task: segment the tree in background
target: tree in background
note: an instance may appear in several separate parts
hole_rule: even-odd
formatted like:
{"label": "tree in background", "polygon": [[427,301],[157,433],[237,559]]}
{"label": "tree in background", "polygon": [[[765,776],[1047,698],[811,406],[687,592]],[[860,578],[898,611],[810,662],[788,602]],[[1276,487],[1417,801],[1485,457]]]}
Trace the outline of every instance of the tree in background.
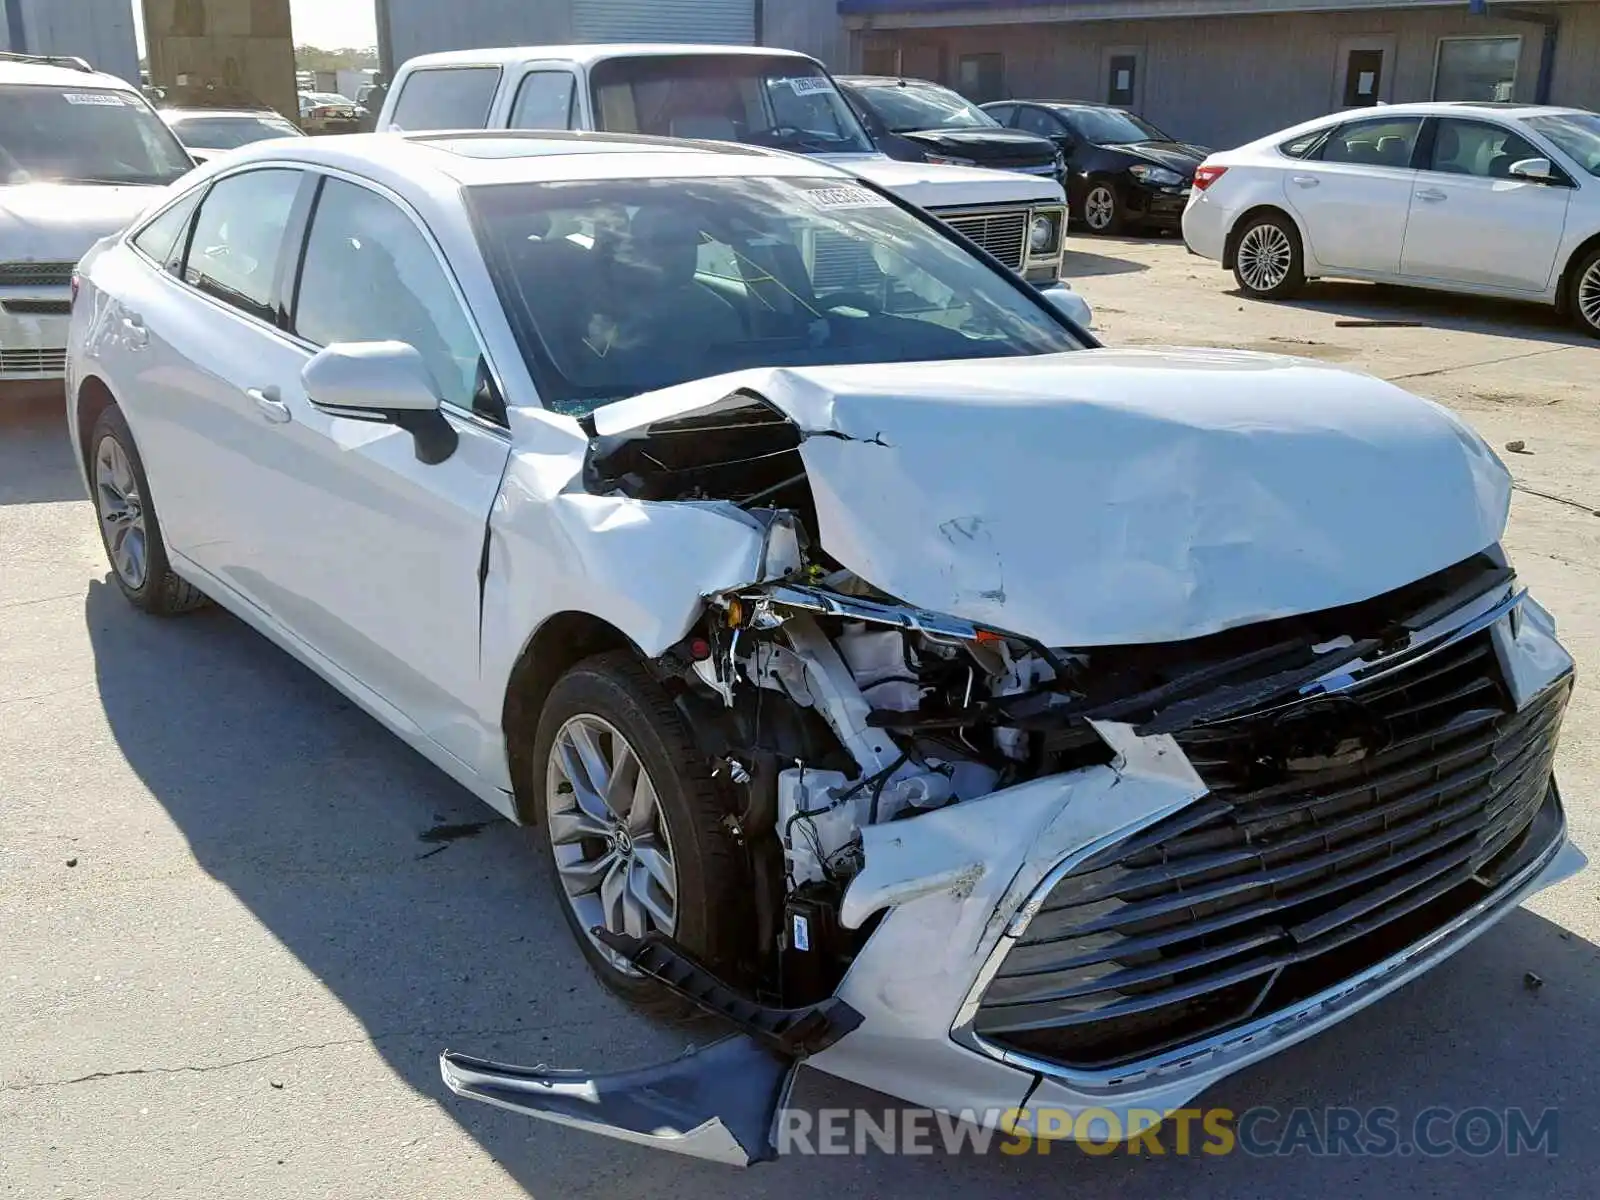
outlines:
{"label": "tree in background", "polygon": [[319,72],[352,69],[376,69],[379,65],[378,53],[375,47],[359,48],[345,48],[330,50],[308,45],[295,46],[295,57],[297,70]]}

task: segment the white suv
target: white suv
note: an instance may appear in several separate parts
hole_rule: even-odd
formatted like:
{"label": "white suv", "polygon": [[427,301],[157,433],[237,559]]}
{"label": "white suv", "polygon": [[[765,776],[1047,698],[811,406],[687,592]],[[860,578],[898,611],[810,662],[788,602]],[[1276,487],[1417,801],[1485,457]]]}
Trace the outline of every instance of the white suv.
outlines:
{"label": "white suv", "polygon": [[0,54],[0,385],[59,381],[64,375],[73,267],[100,238],[118,231],[149,204],[159,190],[191,170],[194,162],[136,88],[79,60]]}
{"label": "white suv", "polygon": [[[1065,194],[1056,179],[946,164],[896,162],[880,152],[822,64],[796,51],[718,45],[606,44],[467,50],[414,57],[399,70],[375,127],[381,131],[432,131],[462,129],[544,129],[587,130],[749,144],[823,159],[934,215],[1040,289],[1056,307],[1085,328],[1091,321],[1090,307],[1061,278],[1067,224]],[[828,266],[849,279],[865,265],[840,261]]]}

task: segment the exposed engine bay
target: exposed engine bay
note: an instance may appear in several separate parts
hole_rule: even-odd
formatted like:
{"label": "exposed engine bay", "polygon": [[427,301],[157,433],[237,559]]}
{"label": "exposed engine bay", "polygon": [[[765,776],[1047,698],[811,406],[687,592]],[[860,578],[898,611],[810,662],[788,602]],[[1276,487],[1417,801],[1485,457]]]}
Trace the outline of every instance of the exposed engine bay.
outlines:
{"label": "exposed engine bay", "polygon": [[[862,830],[962,803],[1026,781],[1113,761],[1117,751],[1103,733],[1113,725],[1140,737],[1175,733],[1300,700],[1329,679],[1405,654],[1428,623],[1513,579],[1496,549],[1369,601],[1164,644],[1052,648],[1022,635],[902,603],[840,564],[818,544],[816,500],[799,449],[808,436],[760,395],[733,393],[711,409],[652,424],[644,435],[593,438],[584,481],[591,492],[658,501],[733,503],[766,528],[760,582],[708,596],[702,624],[654,663],[727,790],[728,822],[750,854],[762,944],[771,954],[742,985],[789,1006],[814,1002],[831,993],[869,929],[843,929],[838,919],[839,899],[863,865]],[[1249,770],[1265,776],[1295,763],[1336,762],[1350,731],[1311,725],[1265,740]]]}

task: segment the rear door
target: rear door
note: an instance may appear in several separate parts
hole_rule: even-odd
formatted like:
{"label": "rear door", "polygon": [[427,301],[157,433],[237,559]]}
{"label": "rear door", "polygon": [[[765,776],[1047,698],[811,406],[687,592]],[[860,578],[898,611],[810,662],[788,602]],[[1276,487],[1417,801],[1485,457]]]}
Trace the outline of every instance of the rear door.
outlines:
{"label": "rear door", "polygon": [[497,65],[463,65],[459,66],[422,68],[405,74],[399,84],[399,90],[386,117],[385,131],[416,131],[487,128],[502,76],[502,68]]}
{"label": "rear door", "polygon": [[[282,408],[257,459],[259,537],[267,547],[261,572],[271,578],[271,610],[296,635],[406,715],[425,734],[476,771],[499,754],[493,735],[475,719],[482,579],[487,563],[487,520],[511,450],[502,394],[454,277],[420,218],[396,197],[365,181],[329,176],[323,180],[311,211],[289,325],[296,347],[254,383]],[[301,370],[318,349],[338,343],[404,341],[422,354],[459,441],[451,457],[435,465],[419,462],[413,437],[399,428],[331,415],[314,406],[301,381]]]}
{"label": "rear door", "polygon": [[1333,131],[1313,157],[1286,163],[1284,178],[1285,198],[1305,233],[1311,255],[1326,268],[1363,273],[1398,275],[1416,176],[1413,161],[1424,120],[1419,117],[1374,117],[1347,122]]}
{"label": "rear door", "polygon": [[1542,293],[1551,282],[1573,191],[1569,181],[1546,183],[1510,177],[1509,167],[1518,160],[1549,157],[1509,128],[1490,121],[1444,118],[1432,122],[1416,181],[1402,260],[1402,273],[1419,280],[1456,282]]}

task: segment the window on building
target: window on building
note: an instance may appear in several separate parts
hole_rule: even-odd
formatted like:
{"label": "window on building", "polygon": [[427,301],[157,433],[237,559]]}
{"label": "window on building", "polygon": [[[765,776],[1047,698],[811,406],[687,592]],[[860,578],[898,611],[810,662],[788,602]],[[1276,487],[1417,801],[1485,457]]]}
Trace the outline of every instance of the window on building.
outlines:
{"label": "window on building", "polygon": [[406,131],[485,128],[502,71],[497,67],[464,67],[460,68],[430,68],[412,73],[405,80],[391,120],[393,128]]}
{"label": "window on building", "polygon": [[1119,54],[1111,56],[1108,65],[1107,103],[1120,107],[1132,107],[1135,103],[1137,80],[1138,59],[1134,54]]}
{"label": "window on building", "polygon": [[1460,101],[1509,101],[1513,99],[1521,48],[1521,37],[1446,38],[1439,41],[1434,83],[1433,98],[1437,100]]}
{"label": "window on building", "polygon": [[275,275],[288,219],[303,176],[299,170],[263,169],[232,176],[219,181],[207,194],[199,212],[184,271],[184,280],[206,293],[261,320],[275,321],[274,294]]}
{"label": "window on building", "polygon": [[526,75],[520,84],[510,117],[509,126],[515,129],[568,129],[572,123],[576,82],[573,75],[565,71],[535,71]]}
{"label": "window on building", "polygon": [[419,352],[446,402],[471,409],[479,379],[481,352],[471,326],[431,245],[408,215],[383,196],[341,180],[328,179],[318,203],[306,247],[295,315],[295,332],[314,345],[391,340],[407,343]]}
{"label": "window on building", "polygon": [[1520,136],[1500,126],[1486,122],[1446,119],[1439,121],[1427,170],[1492,178],[1510,178],[1510,166],[1517,161],[1544,156]]}
{"label": "window on building", "polygon": [[977,104],[1003,98],[1003,56],[996,52],[961,56],[958,61],[958,75],[957,90]]}
{"label": "window on building", "polygon": [[1373,106],[1379,102],[1383,68],[1384,52],[1380,49],[1354,49],[1349,52],[1346,63],[1344,91],[1342,103],[1346,107]]}

